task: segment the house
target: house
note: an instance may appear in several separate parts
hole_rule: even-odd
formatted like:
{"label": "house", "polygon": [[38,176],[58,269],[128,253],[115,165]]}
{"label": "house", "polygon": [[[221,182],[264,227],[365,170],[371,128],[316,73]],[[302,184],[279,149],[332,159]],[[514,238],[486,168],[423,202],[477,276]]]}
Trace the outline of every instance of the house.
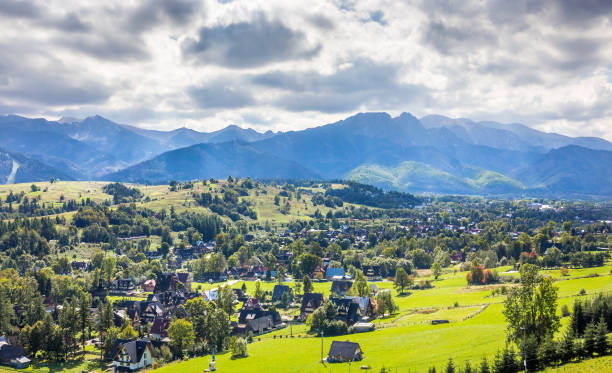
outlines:
{"label": "house", "polygon": [[330,298],[331,301],[336,305],[337,309],[337,314],[335,318],[337,320],[345,322],[349,326],[350,326],[357,322],[361,317],[359,305],[350,299],[336,298]]}
{"label": "house", "polygon": [[155,290],[156,282],[154,279],[150,279],[146,280],[141,283],[141,287],[142,291],[147,292],[152,292]]}
{"label": "house", "polygon": [[192,283],[191,277],[189,273],[185,272],[177,272],[178,281],[184,285],[186,291],[191,291]]}
{"label": "house", "polygon": [[320,307],[323,302],[323,295],[320,293],[305,293],[302,299],[302,303],[300,313],[300,319],[305,320],[307,319],[308,315],[312,314],[318,307]]}
{"label": "house", "polygon": [[354,343],[349,341],[333,341],[330,347],[330,349],[327,357],[327,361],[331,363],[342,362],[359,361],[363,359],[363,354],[361,349],[358,343]]}
{"label": "house", "polygon": [[343,296],[348,293],[352,286],[353,282],[349,280],[334,280],[332,283],[331,292],[340,296]]}
{"label": "house", "polygon": [[88,271],[87,270],[89,266],[87,262],[83,261],[72,261],[71,264],[72,269],[75,271],[79,270],[86,271]]}
{"label": "house", "polygon": [[345,273],[344,268],[332,268],[328,267],[325,272],[325,278],[329,280],[336,279],[341,279],[344,277]]}
{"label": "house", "polygon": [[177,290],[179,281],[178,276],[174,273],[163,273],[159,274],[158,279],[157,277],[154,293],[158,293],[163,292]]}
{"label": "house", "polygon": [[291,290],[289,286],[285,285],[275,285],[273,290],[272,301],[273,302],[279,302],[281,301],[284,294],[288,294],[289,296],[289,300],[291,300]]}
{"label": "house", "polygon": [[248,324],[249,321],[265,316],[272,316],[272,321],[276,324],[281,322],[280,314],[275,310],[265,310],[259,303],[257,299],[253,298],[249,298],[243,305],[239,313],[238,320],[238,324]]}
{"label": "house", "polygon": [[364,266],[362,270],[368,281],[380,281],[382,280],[382,276],[380,272],[380,267],[378,266]]}
{"label": "house", "polygon": [[375,328],[375,324],[370,322],[357,322],[359,323],[355,323],[352,327],[354,333],[358,333],[365,332],[373,331]]}
{"label": "house", "polygon": [[355,303],[359,306],[360,315],[362,316],[370,316],[368,317],[374,316],[375,312],[376,306],[374,299],[367,297],[349,296],[345,296],[344,299],[349,299]]}
{"label": "house", "polygon": [[112,280],[111,286],[109,290],[111,294],[117,295],[121,295],[126,294],[129,292],[136,290],[136,288],[132,280],[130,279],[117,279],[113,281]]}
{"label": "house", "polygon": [[164,339],[168,338],[167,328],[168,329],[171,321],[170,318],[155,318],[152,326],[150,332],[151,339],[158,341],[164,340]]}
{"label": "house", "polygon": [[143,338],[144,339],[117,340],[111,354],[113,360],[112,364],[115,372],[122,371],[135,371],[152,365],[155,360],[157,353],[150,340]]}
{"label": "house", "polygon": [[0,336],[0,364],[9,365],[15,368],[20,369],[24,369],[30,366],[31,360],[25,356],[26,353],[23,347],[19,345],[13,345],[9,344],[5,336]]}
{"label": "house", "polygon": [[264,316],[251,320],[247,322],[247,330],[257,334],[274,328],[274,322],[272,316]]}

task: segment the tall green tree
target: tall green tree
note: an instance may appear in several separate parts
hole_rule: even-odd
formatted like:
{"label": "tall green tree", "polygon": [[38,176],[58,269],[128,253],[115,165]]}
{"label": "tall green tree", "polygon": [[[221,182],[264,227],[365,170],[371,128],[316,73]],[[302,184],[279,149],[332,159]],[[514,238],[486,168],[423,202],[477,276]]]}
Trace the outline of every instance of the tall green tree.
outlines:
{"label": "tall green tree", "polygon": [[194,343],[195,337],[193,326],[190,322],[184,319],[179,319],[172,321],[168,329],[168,335],[171,340],[171,345],[174,351],[176,356],[183,357],[183,351],[188,348]]}
{"label": "tall green tree", "polygon": [[394,286],[398,291],[400,294],[404,294],[405,289],[409,288],[413,285],[413,281],[412,279],[402,267],[396,269],[396,275],[394,281]]}
{"label": "tall green tree", "polygon": [[557,290],[552,284],[552,280],[539,275],[537,266],[525,263],[520,270],[520,286],[511,289],[508,294],[503,312],[508,323],[507,330],[508,339],[520,345],[524,339],[530,336],[534,336],[538,344],[555,333],[560,325],[560,318],[557,314]]}
{"label": "tall green tree", "polygon": [[307,275],[306,274],[303,278],[303,288],[304,294],[308,293],[312,293],[313,289],[314,289],[313,287],[311,278]]}
{"label": "tall green tree", "polygon": [[358,296],[363,297],[370,296],[372,292],[372,288],[369,285],[365,276],[361,270],[356,270],[354,282],[351,290],[355,291]]}

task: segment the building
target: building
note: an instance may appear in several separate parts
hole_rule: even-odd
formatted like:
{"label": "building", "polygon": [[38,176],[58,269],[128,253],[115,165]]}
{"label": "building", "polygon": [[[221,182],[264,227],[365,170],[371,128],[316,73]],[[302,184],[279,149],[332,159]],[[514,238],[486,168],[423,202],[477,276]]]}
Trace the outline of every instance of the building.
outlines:
{"label": "building", "polygon": [[155,290],[156,282],[154,279],[150,279],[146,280],[141,283],[141,287],[142,291],[147,292],[152,292]]}
{"label": "building", "polygon": [[135,285],[131,279],[117,279],[112,282],[110,289],[109,289],[111,294],[116,295],[123,295],[136,290],[136,286]]}
{"label": "building", "polygon": [[136,371],[152,365],[158,355],[149,339],[143,338],[144,339],[117,340],[111,354],[113,360],[112,364],[115,372],[124,371]]}
{"label": "building", "polygon": [[0,364],[9,365],[15,368],[20,369],[24,369],[29,367],[31,360],[26,356],[26,352],[22,346],[9,344],[5,336],[0,336]]}
{"label": "building", "polygon": [[300,319],[305,320],[307,319],[308,315],[312,314],[318,307],[320,307],[323,302],[323,295],[320,293],[306,293],[303,295],[300,313]]}
{"label": "building", "polygon": [[341,279],[344,277],[345,273],[344,268],[332,268],[328,267],[325,272],[325,278],[329,280],[337,279]]}
{"label": "building", "polygon": [[288,294],[290,302],[292,297],[291,294],[291,290],[289,286],[285,285],[275,285],[273,290],[272,301],[273,302],[279,302],[281,301],[284,294]]}
{"label": "building", "polygon": [[351,288],[353,284],[353,282],[349,280],[334,280],[332,283],[331,292],[340,296],[343,296],[348,293]]}
{"label": "building", "polygon": [[165,341],[168,337],[167,329],[168,329],[171,321],[170,318],[156,318],[153,323],[151,327],[150,334],[151,339],[158,341]]}
{"label": "building", "polygon": [[330,347],[330,349],[327,357],[327,361],[331,363],[342,362],[359,361],[363,359],[363,354],[361,349],[358,343],[354,343],[349,341],[333,341]]}

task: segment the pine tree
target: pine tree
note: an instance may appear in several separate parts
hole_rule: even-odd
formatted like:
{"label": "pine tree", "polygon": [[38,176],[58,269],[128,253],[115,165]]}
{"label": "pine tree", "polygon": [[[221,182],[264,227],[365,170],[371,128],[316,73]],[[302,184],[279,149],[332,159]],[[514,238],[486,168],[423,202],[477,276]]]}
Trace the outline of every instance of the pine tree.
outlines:
{"label": "pine tree", "polygon": [[576,355],[575,336],[575,332],[572,326],[570,324],[566,330],[559,344],[560,344],[559,348],[560,358],[564,363],[570,362]]}
{"label": "pine tree", "polygon": [[463,373],[475,373],[475,372],[472,368],[469,361],[466,361],[465,364],[465,366],[463,370]]}
{"label": "pine tree", "polygon": [[607,334],[607,324],[605,320],[603,314],[596,326],[595,333],[595,346],[594,350],[601,356],[607,354],[608,347]]}
{"label": "pine tree", "polygon": [[446,373],[455,373],[455,369],[454,364],[452,358],[449,358],[446,369]]}
{"label": "pine tree", "polygon": [[592,356],[595,350],[595,326],[593,322],[590,322],[586,327],[584,333],[584,357],[588,357]]}
{"label": "pine tree", "polygon": [[487,360],[486,356],[483,356],[480,366],[479,373],[491,373],[490,369],[489,368],[489,364]]}

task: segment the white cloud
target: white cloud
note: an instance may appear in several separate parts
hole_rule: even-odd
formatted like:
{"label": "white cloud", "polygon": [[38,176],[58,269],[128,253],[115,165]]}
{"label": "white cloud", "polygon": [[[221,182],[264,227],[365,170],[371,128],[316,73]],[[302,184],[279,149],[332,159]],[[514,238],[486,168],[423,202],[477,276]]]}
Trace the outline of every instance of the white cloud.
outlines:
{"label": "white cloud", "polygon": [[[84,116],[100,113],[120,122],[157,128],[187,126],[201,130],[215,130],[231,123],[263,129],[294,130],[338,120],[359,111],[411,112],[418,116],[432,113],[501,121],[517,121],[541,129],[576,136],[601,136],[612,140],[612,110],[607,105],[612,97],[609,62],[612,58],[611,8],[608,1],[590,1],[586,7],[579,1],[546,2],[533,0],[456,2],[441,0],[392,1],[386,0],[289,2],[280,0],[235,0],[230,2],[189,0],[28,1],[6,0],[0,6],[0,17],[3,27],[0,44],[11,57],[0,64],[0,112],[53,117],[66,114]],[[45,85],[33,85],[33,78],[42,81]],[[283,80],[273,84],[271,78]]]}

